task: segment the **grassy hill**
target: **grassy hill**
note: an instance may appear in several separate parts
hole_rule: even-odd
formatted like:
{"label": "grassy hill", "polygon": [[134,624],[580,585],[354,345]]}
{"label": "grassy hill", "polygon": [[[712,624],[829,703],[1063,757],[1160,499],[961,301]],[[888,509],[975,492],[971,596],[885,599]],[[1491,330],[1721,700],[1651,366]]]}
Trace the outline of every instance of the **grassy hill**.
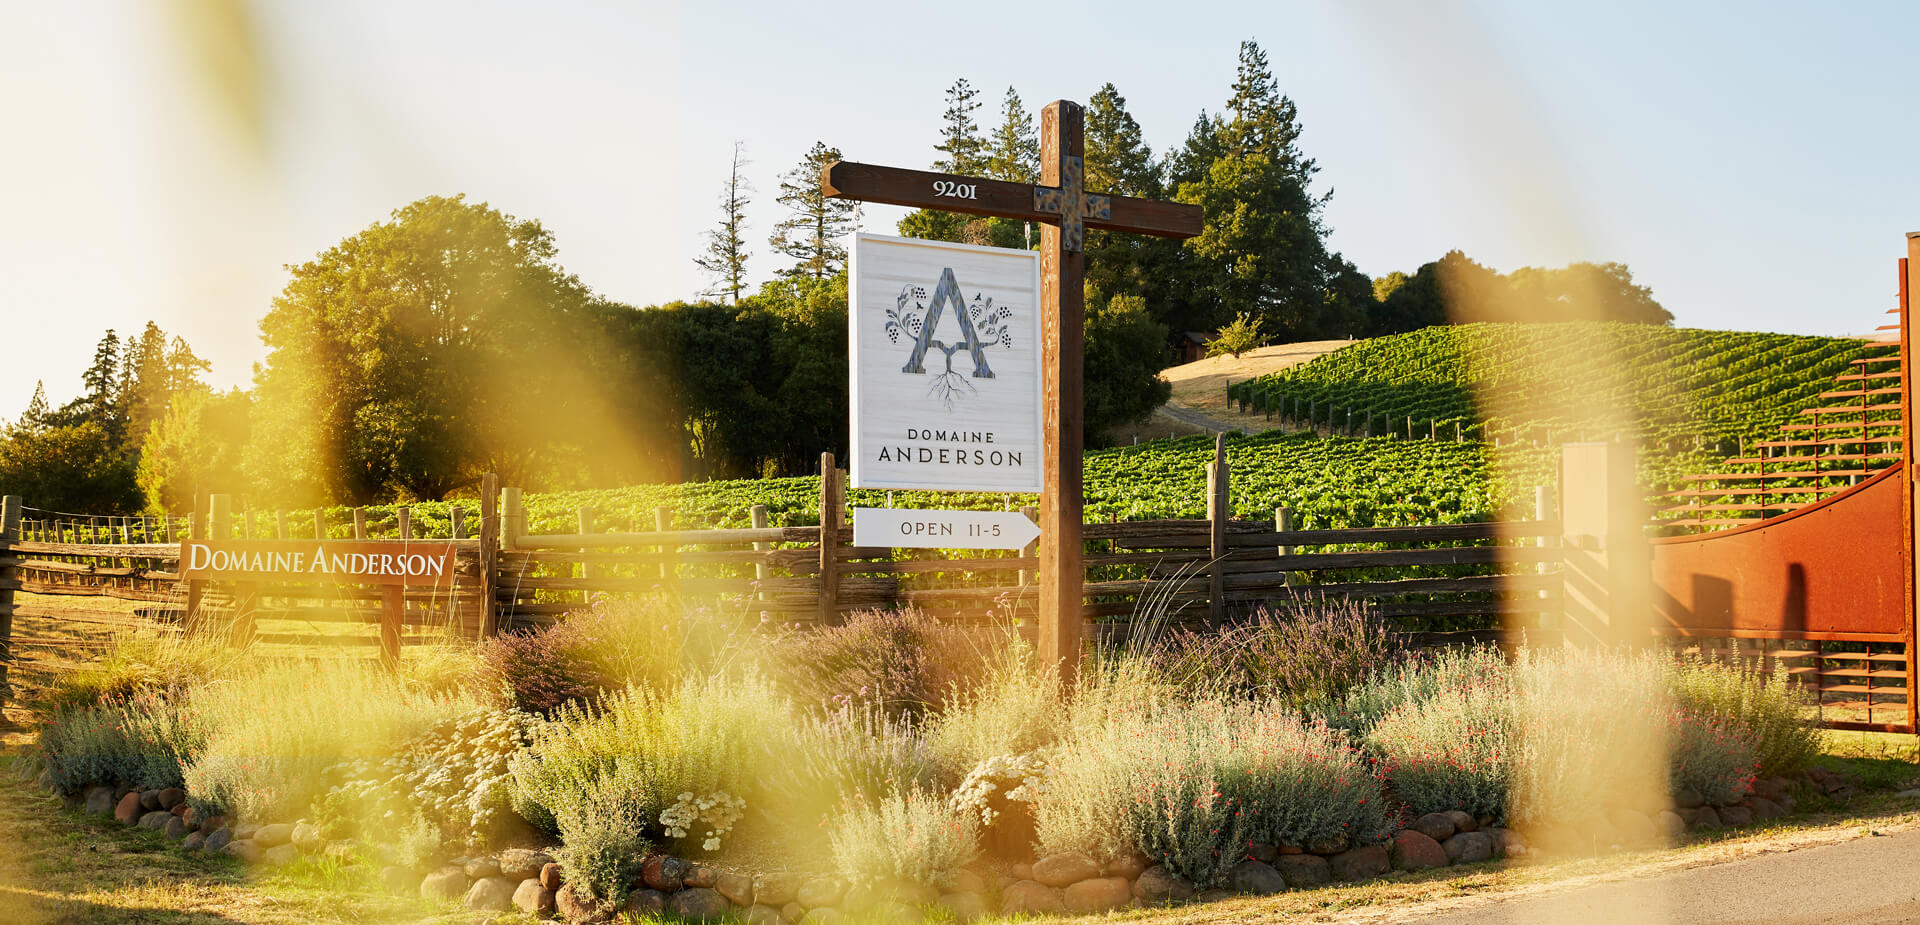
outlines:
{"label": "grassy hill", "polygon": [[1343,426],[1345,409],[1354,409],[1357,422],[1373,411],[1376,431],[1406,433],[1409,416],[1414,436],[1451,438],[1457,425],[1468,439],[1555,443],[1612,436],[1612,422],[1625,422],[1624,437],[1642,443],[1642,477],[1656,488],[1674,487],[1680,475],[1708,467],[1736,451],[1740,441],[1769,438],[1818,398],[1863,350],[1859,339],[1667,328],[1647,325],[1589,322],[1556,324],[1476,324],[1441,327],[1363,341],[1288,370],[1232,386],[1231,397],[1267,409],[1317,408],[1323,421],[1330,406]]}

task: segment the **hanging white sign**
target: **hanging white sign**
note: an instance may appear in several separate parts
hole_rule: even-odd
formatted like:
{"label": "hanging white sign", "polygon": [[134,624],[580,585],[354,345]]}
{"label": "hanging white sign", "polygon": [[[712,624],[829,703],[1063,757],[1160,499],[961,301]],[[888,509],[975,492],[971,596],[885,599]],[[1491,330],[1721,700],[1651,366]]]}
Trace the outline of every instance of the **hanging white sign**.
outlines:
{"label": "hanging white sign", "polygon": [[1042,484],[1043,450],[1039,356],[1039,256],[1036,252],[857,234],[850,269],[851,483],[860,488],[1038,492]]}

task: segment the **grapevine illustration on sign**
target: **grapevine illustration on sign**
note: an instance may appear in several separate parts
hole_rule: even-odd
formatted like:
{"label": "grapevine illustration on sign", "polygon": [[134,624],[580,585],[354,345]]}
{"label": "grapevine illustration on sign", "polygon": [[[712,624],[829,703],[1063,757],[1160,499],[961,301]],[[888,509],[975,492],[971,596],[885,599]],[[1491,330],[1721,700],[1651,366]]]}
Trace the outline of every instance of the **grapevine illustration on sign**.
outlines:
{"label": "grapevine illustration on sign", "polygon": [[[944,268],[929,301],[926,287],[911,282],[901,288],[895,307],[886,311],[885,330],[891,342],[898,344],[904,336],[914,344],[902,373],[924,375],[927,350],[931,348],[943,354],[944,370],[935,374],[926,394],[951,411],[956,401],[976,391],[966,376],[953,370],[954,354],[965,348],[973,362],[972,378],[987,379],[995,378],[983,351],[993,343],[1010,350],[1014,342],[1010,323],[1014,310],[977,293],[970,303],[964,299],[952,268]],[[944,313],[950,306],[962,339],[952,344],[932,338]]]}

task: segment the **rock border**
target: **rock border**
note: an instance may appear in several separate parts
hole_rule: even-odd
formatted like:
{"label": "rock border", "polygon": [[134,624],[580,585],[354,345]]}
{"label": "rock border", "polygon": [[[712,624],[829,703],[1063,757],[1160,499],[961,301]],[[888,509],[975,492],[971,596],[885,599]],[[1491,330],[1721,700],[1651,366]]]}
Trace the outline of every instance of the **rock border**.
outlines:
{"label": "rock border", "polygon": [[[480,911],[554,915],[574,925],[611,922],[618,913],[673,913],[686,920],[715,921],[735,912],[752,925],[818,925],[851,913],[904,921],[919,920],[925,908],[936,907],[962,922],[989,915],[1089,914],[1128,908],[1276,893],[1498,859],[1527,857],[1540,850],[1518,832],[1458,810],[1420,814],[1377,844],[1351,844],[1344,838],[1307,846],[1249,844],[1246,857],[1229,871],[1226,888],[1202,889],[1141,853],[1102,862],[1078,853],[1053,855],[1002,870],[980,862],[958,872],[946,890],[905,882],[854,884],[833,876],[726,870],[661,853],[645,858],[626,902],[618,910],[586,901],[565,882],[559,863],[545,850],[510,847],[485,856],[453,858],[426,873],[390,865],[379,872],[387,888]],[[179,788],[152,790],[97,784],[60,797],[69,807],[135,827],[157,830],[186,850],[232,856],[250,864],[283,866],[309,854],[354,855],[354,841],[325,839],[317,827],[304,822],[261,824],[202,814]],[[1710,805],[1686,790],[1674,796],[1674,807],[1649,813],[1629,808],[1608,808],[1577,838],[1540,832],[1548,850],[1634,849],[1675,842],[1686,834],[1773,820],[1794,811],[1793,780],[1777,777],[1755,781],[1750,795],[1734,804]],[[1856,791],[1853,782],[1824,768],[1808,768],[1800,778],[1816,791],[1841,800]],[[44,774],[37,783],[54,791]]]}

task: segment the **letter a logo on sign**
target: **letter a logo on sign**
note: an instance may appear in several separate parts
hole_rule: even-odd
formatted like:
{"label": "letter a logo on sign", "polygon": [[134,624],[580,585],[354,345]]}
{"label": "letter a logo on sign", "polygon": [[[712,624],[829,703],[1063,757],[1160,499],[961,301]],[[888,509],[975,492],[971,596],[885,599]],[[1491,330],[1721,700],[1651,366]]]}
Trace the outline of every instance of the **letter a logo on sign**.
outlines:
{"label": "letter a logo on sign", "polygon": [[[929,303],[924,287],[909,283],[901,288],[894,308],[887,311],[886,332],[895,343],[904,333],[914,341],[902,373],[925,375],[925,356],[930,347],[943,353],[945,369],[935,374],[929,393],[950,410],[956,398],[975,392],[974,387],[952,367],[954,354],[965,348],[973,361],[972,379],[995,379],[983,351],[993,342],[1010,349],[1014,342],[1009,322],[1014,312],[1005,305],[996,306],[992,298],[976,295],[971,305],[964,299],[952,267],[943,268]],[[961,340],[951,344],[933,338],[940,321],[949,307],[959,327]]]}

